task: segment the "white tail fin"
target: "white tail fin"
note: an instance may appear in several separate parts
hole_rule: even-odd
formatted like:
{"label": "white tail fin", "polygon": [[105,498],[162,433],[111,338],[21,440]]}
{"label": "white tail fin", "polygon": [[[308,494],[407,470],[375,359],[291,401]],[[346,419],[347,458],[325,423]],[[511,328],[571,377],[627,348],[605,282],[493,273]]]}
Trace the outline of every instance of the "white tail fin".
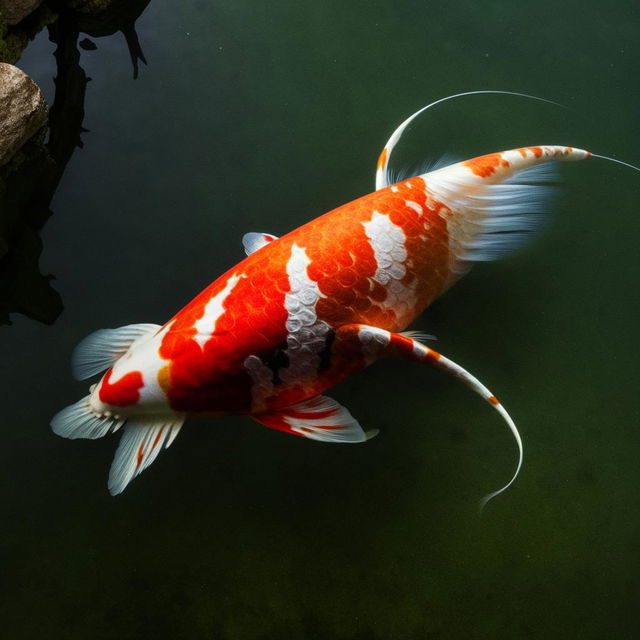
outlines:
{"label": "white tail fin", "polygon": [[114,364],[119,358],[127,352],[134,342],[145,336],[154,335],[161,327],[155,324],[133,324],[114,329],[104,329],[96,331],[85,338],[77,345],[72,355],[72,372],[75,379],[80,380],[86,379],[104,371]]}
{"label": "white tail fin", "polygon": [[59,436],[71,439],[97,439],[117,430],[124,424],[124,419],[110,416],[99,417],[93,413],[89,405],[90,396],[85,396],[81,400],[57,413],[51,421],[52,430]]}
{"label": "white tail fin", "polygon": [[110,473],[108,486],[112,496],[121,493],[130,481],[153,462],[162,448],[168,448],[177,435],[185,420],[184,416],[175,414],[160,416],[139,416],[132,418],[117,417],[107,414],[99,416],[92,412],[89,401],[91,396],[86,396],[76,403],[64,409],[54,416],[51,423],[52,429],[59,436],[72,439],[82,438],[96,439],[116,431],[125,425],[124,432],[114,458]]}
{"label": "white tail fin", "polygon": [[116,495],[122,492],[133,478],[137,476],[155,460],[161,450],[170,446],[179,432],[184,422],[184,416],[159,416],[155,418],[137,418],[128,420],[114,457],[109,476],[108,487],[111,495]]}

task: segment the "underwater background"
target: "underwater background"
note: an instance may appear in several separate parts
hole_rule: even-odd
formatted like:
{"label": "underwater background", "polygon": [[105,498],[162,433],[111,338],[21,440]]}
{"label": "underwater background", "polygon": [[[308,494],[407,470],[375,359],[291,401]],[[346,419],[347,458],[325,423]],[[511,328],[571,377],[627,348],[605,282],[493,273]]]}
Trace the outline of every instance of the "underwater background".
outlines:
{"label": "underwater background", "polygon": [[[85,335],[99,328],[167,320],[207,284],[243,257],[241,235],[251,230],[281,235],[326,211],[373,190],[376,157],[395,126],[421,106],[458,91],[502,88],[558,100],[566,109],[508,96],[474,96],[431,109],[409,129],[391,161],[394,167],[414,167],[446,155],[454,160],[523,145],[566,143],[640,164],[640,6],[634,1],[426,1],[152,0],[125,32],[147,61],[134,76],[126,35],[93,33],[80,49],[59,23],[39,33],[16,64],[38,82],[50,105],[60,99],[71,119],[71,144],[60,144],[66,165],[51,204],[52,216],[41,229],[40,271],[55,276],[49,310],[11,316],[12,324],[0,328],[2,411],[0,459],[0,629],[6,638],[346,639],[634,638],[640,622],[639,362],[640,174],[600,159],[561,166],[564,186],[548,224],[525,249],[503,261],[479,265],[430,308],[413,326],[438,336],[436,348],[473,372],[500,398],[519,426],[525,445],[525,463],[517,483],[478,516],[478,499],[507,482],[516,464],[516,447],[500,417],[463,385],[426,366],[383,360],[330,392],[379,437],[362,446],[336,446],[285,436],[242,417],[189,421],[174,445],[120,496],[110,498],[105,484],[118,437],[73,442],[57,438],[48,427],[52,415],[86,393],[87,384],[71,380],[70,351]],[[69,81],[71,97],[60,95],[55,76]],[[53,54],[66,41],[66,59]],[[82,148],[74,148],[80,124]]]}

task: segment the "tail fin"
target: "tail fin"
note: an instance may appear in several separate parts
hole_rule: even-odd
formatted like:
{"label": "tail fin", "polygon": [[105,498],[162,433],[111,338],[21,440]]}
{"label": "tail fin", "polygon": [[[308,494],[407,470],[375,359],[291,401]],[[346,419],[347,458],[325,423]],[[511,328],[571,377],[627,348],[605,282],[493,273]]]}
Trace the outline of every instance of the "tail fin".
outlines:
{"label": "tail fin", "polygon": [[92,410],[89,403],[91,395],[87,395],[76,403],[67,407],[56,414],[51,421],[52,429],[58,436],[71,439],[97,439],[117,430],[124,424],[125,420],[115,416],[97,416]]}
{"label": "tail fin", "polygon": [[113,461],[110,473],[108,486],[112,496],[121,493],[132,479],[138,475],[154,461],[161,449],[170,447],[186,418],[177,414],[158,416],[138,416],[134,418],[125,418],[108,414],[96,415],[92,410],[90,404],[90,396],[86,396],[76,403],[64,409],[54,416],[51,422],[52,430],[59,436],[72,439],[83,438],[96,439],[116,431],[126,424],[125,429]]}
{"label": "tail fin", "polygon": [[589,157],[591,152],[562,146],[536,146],[489,154],[451,165],[423,175],[429,192],[438,201],[445,205],[440,214],[446,219],[452,260],[451,269],[454,275],[459,275],[467,270],[471,262],[493,260],[517,248],[528,235],[539,227],[550,207],[549,201],[554,192],[554,166],[556,161],[582,160]]}
{"label": "tail fin", "polygon": [[155,418],[145,418],[141,417],[129,420],[126,425],[113,461],[110,472],[108,486],[111,495],[116,495],[122,492],[133,478],[138,475],[149,466],[157,457],[160,451],[167,448],[172,444],[179,432],[184,422],[184,416],[159,416]]}

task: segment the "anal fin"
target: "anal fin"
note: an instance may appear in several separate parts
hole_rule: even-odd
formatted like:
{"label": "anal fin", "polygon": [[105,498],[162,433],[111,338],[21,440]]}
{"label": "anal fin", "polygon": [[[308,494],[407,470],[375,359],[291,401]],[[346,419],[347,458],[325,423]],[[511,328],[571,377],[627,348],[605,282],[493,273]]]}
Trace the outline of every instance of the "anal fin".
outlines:
{"label": "anal fin", "polygon": [[289,433],[324,442],[341,443],[358,443],[363,442],[376,435],[377,431],[365,432],[357,421],[347,409],[331,398],[320,395],[305,401],[277,411],[251,415],[253,419],[268,427]]}
{"label": "anal fin", "polygon": [[75,379],[80,380],[86,379],[104,371],[129,350],[133,343],[144,337],[153,335],[160,329],[160,325],[148,323],[144,324],[133,324],[114,329],[101,329],[84,338],[75,348],[72,355],[72,372]]}

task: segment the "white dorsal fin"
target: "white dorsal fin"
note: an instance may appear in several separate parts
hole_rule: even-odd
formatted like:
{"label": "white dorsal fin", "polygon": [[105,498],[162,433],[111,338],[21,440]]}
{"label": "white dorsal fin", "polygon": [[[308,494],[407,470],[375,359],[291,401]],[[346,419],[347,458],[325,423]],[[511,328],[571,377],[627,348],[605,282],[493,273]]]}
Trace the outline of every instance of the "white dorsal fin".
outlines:
{"label": "white dorsal fin", "polygon": [[97,416],[91,411],[89,403],[90,396],[86,396],[79,401],[67,407],[56,414],[51,421],[52,430],[59,436],[71,439],[76,439],[80,438],[93,439],[101,438],[109,433],[117,431],[124,424],[124,419],[108,416]]}
{"label": "white dorsal fin", "polygon": [[122,492],[133,478],[137,476],[155,460],[162,448],[168,448],[176,437],[184,421],[185,417],[177,415],[151,417],[146,420],[142,417],[129,419],[126,424],[110,470],[108,485],[111,495],[116,495]]}
{"label": "white dorsal fin", "polygon": [[277,236],[265,233],[253,232],[245,234],[242,239],[243,246],[245,250],[246,256],[250,255],[272,241],[277,239]]}
{"label": "white dorsal fin", "polygon": [[[464,273],[473,262],[494,260],[518,249],[547,218],[552,206],[552,201],[558,192],[556,163],[538,165],[514,171],[512,175],[499,182],[481,180],[478,184],[468,184],[478,178],[461,163],[457,164],[423,175],[433,194],[450,208],[452,213],[447,219],[450,251],[454,260],[450,266],[456,274]],[[471,176],[471,180],[466,180],[467,174]]]}
{"label": "white dorsal fin", "polygon": [[75,379],[84,380],[107,369],[129,350],[133,343],[145,336],[150,336],[156,333],[161,327],[155,324],[133,324],[114,329],[101,329],[84,338],[76,347],[72,355],[72,372]]}
{"label": "white dorsal fin", "polygon": [[377,430],[365,433],[361,426],[348,410],[336,401],[328,397],[320,395],[302,402],[280,410],[250,416],[255,420],[268,427],[319,441],[337,443],[357,443],[366,441],[377,434]]}

